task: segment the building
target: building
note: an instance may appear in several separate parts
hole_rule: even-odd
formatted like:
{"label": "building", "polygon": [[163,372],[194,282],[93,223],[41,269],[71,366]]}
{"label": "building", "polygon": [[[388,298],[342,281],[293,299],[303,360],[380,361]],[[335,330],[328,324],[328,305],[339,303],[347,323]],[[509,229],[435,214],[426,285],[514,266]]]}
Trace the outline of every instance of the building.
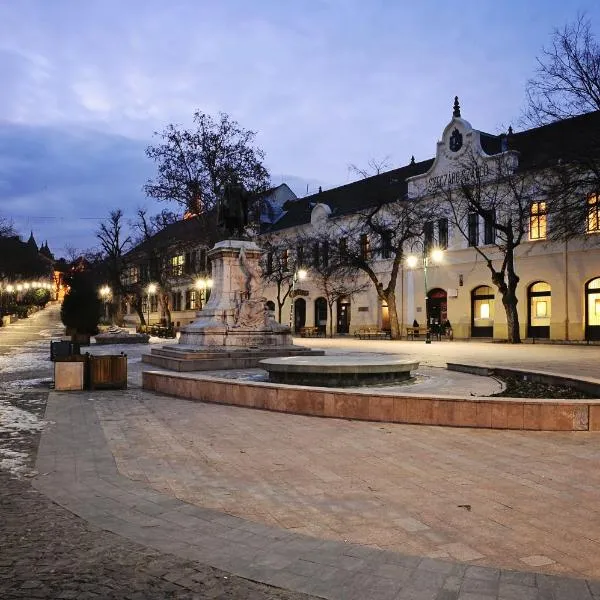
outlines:
{"label": "building", "polygon": [[[308,277],[300,283],[301,293],[293,294],[295,326],[324,326],[323,294],[311,280],[306,244],[297,247],[299,239],[310,239],[311,232],[334,223],[355,219],[358,213],[376,202],[392,203],[399,200],[439,202],[441,194],[477,177],[485,182],[504,165],[510,165],[510,173],[531,175],[541,180],[556,166],[581,154],[582,148],[598,150],[600,145],[600,111],[530,130],[493,135],[475,129],[463,118],[456,99],[452,119],[443,130],[433,158],[418,162],[413,159],[403,167],[287,203],[285,211],[262,234],[289,245],[290,269],[306,268]],[[546,199],[541,187],[531,186],[521,196],[526,201],[523,242],[515,250],[516,272],[520,279],[516,292],[521,338],[561,340],[600,340],[600,202],[597,194],[587,194],[580,199],[583,209],[580,235],[561,241],[552,241],[553,222],[546,213]],[[485,338],[506,339],[508,328],[506,315],[497,289],[492,283],[490,272],[478,248],[498,262],[501,256],[494,248],[497,241],[489,219],[472,212],[465,218],[463,230],[447,213],[441,212],[423,224],[424,237],[421,248],[443,250],[441,262],[435,265],[426,251],[418,250],[411,264],[403,262],[396,288],[396,302],[402,329],[414,323],[450,323],[456,338]],[[351,333],[362,327],[389,328],[388,308],[372,286],[366,291],[338,300],[333,319],[336,333]],[[383,274],[392,267],[383,243],[373,261],[374,268]],[[272,302],[276,293],[272,286],[265,291]],[[372,241],[366,237],[361,242],[367,252]]]}
{"label": "building", "polygon": [[[143,316],[145,322],[152,325],[171,323],[173,327],[179,328],[191,322],[210,296],[212,281],[210,275],[210,263],[207,253],[211,246],[207,240],[214,237],[214,232],[207,230],[207,222],[196,218],[193,214],[187,213],[185,218],[169,225],[136,246],[123,257],[124,267],[121,279],[125,292],[124,318],[126,322],[137,325]],[[285,183],[265,191],[258,197],[257,202],[261,209],[260,222],[263,227],[271,226],[284,212],[284,205],[298,198]]]}

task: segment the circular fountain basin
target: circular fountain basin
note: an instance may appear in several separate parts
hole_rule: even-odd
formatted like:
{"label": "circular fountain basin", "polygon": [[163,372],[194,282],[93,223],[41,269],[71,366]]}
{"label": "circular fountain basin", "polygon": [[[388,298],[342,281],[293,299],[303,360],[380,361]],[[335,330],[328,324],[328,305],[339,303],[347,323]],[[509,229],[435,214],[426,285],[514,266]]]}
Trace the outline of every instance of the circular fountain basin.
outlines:
{"label": "circular fountain basin", "polygon": [[339,355],[341,356],[311,356],[305,357],[295,356],[260,360],[260,366],[269,372],[269,381],[276,383],[330,387],[350,387],[403,381],[411,378],[411,371],[416,370],[420,362],[391,355],[367,357]]}

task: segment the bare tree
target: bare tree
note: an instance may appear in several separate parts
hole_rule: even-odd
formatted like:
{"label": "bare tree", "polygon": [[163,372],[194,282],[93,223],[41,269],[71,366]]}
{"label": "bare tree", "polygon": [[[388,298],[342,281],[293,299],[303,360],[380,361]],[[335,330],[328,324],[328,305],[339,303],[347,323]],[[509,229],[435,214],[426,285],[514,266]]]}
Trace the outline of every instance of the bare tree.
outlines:
{"label": "bare tree", "polygon": [[538,188],[548,200],[548,214],[552,224],[550,235],[553,240],[568,240],[585,232],[597,217],[597,195],[600,188],[600,118],[592,112],[600,110],[600,46],[593,32],[590,20],[584,15],[579,15],[575,21],[553,32],[551,45],[543,49],[535,76],[527,83],[527,104],[525,112],[526,122],[535,126],[571,119],[558,159],[545,163],[537,182]]}
{"label": "bare tree", "polygon": [[4,217],[0,216],[0,237],[8,237],[16,235],[13,223],[8,219]]}
{"label": "bare tree", "polygon": [[396,290],[406,249],[422,239],[424,223],[428,221],[435,212],[434,203],[399,199],[391,202],[376,201],[370,206],[355,212],[352,216],[343,216],[329,221],[326,231],[316,237],[327,242],[330,248],[335,249],[334,257],[341,267],[365,274],[375,287],[378,298],[388,306],[392,339],[399,339],[402,335],[396,301]]}
{"label": "bare tree", "polygon": [[[243,128],[226,114],[221,112],[216,119],[198,110],[193,117],[194,128],[190,130],[171,124],[161,133],[155,133],[161,139],[157,145],[148,146],[145,154],[157,164],[157,175],[143,187],[147,195],[158,200],[176,202],[187,212],[201,219],[214,212],[218,200],[223,194],[226,186],[232,184],[240,185],[252,196],[257,197],[269,187],[269,175],[263,164],[265,153],[254,145],[255,132]],[[211,234],[216,235],[216,227]]]}
{"label": "bare tree", "polygon": [[361,177],[362,178],[367,178],[374,175],[378,175],[390,169],[390,156],[388,155],[380,159],[369,159],[366,168],[360,167],[352,163],[348,165],[348,172]]}
{"label": "bare tree", "polygon": [[[508,343],[521,343],[519,323],[517,289],[520,278],[516,270],[516,249],[527,239],[529,234],[542,240],[546,239],[547,225],[547,202],[534,202],[539,195],[535,173],[519,171],[515,153],[502,153],[492,165],[480,163],[474,155],[467,155],[462,162],[464,179],[453,187],[439,187],[435,191],[439,198],[443,198],[454,227],[482,259],[489,270],[492,282],[499,292],[506,315]],[[479,225],[483,223],[483,232]]]}
{"label": "bare tree", "polygon": [[328,309],[329,335],[333,338],[333,306],[340,300],[345,298],[350,299],[354,296],[370,288],[370,283],[364,280],[364,276],[345,260],[340,260],[337,254],[339,247],[332,248],[333,252],[329,253],[329,240],[312,237],[305,240],[305,246],[309,247],[309,244],[313,243],[313,255],[309,270],[309,276],[313,284],[323,295],[326,301]]}
{"label": "bare tree", "polygon": [[527,105],[525,116],[528,122],[537,126],[571,117],[600,109],[600,47],[592,31],[591,21],[581,14],[575,21],[561,29],[554,29],[550,46],[542,49],[542,56],[538,58],[538,65],[535,76],[527,82]]}
{"label": "bare tree", "polygon": [[125,290],[122,283],[123,267],[123,255],[132,242],[131,237],[123,232],[124,221],[122,209],[118,209],[110,212],[107,222],[101,223],[96,235],[100,242],[105,262],[108,279],[112,292],[112,296],[110,304],[111,308],[110,313],[113,321],[122,324],[123,320],[122,307],[122,302]]}
{"label": "bare tree", "polygon": [[289,244],[281,241],[274,237],[264,237],[261,241],[261,245],[264,251],[261,260],[262,278],[264,283],[274,285],[276,290],[277,314],[278,323],[282,323],[282,313],[284,304],[292,292],[294,275],[294,267],[291,256],[289,254]]}

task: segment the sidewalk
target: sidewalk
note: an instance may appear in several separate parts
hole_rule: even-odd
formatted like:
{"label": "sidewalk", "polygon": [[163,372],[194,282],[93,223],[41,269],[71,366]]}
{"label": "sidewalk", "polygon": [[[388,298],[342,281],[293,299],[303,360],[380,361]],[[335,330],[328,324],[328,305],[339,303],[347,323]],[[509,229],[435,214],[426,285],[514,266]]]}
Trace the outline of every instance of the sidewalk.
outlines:
{"label": "sidewalk", "polygon": [[[46,417],[56,424],[44,432],[39,449],[35,487],[52,499],[95,525],[160,551],[211,565],[239,576],[287,589],[333,599],[445,599],[470,600],[548,598],[571,600],[600,598],[600,582],[566,577],[468,564],[478,556],[468,555],[469,549],[456,546],[455,551],[464,553],[462,562],[408,555],[355,544],[321,539],[254,522],[183,502],[175,497],[150,489],[151,482],[141,476],[137,482],[118,473],[95,407],[120,401],[135,410],[135,397],[132,391],[100,395],[89,393],[66,394],[50,393]],[[532,566],[543,567],[544,557],[540,557],[530,556]],[[168,447],[162,447],[166,458],[170,460]],[[153,397],[167,403],[181,401]],[[231,411],[245,411],[229,407],[219,407]],[[412,521],[413,528],[419,529],[419,522]],[[147,461],[149,457],[137,456],[138,460]],[[409,530],[412,523],[407,520],[404,525]],[[243,412],[238,412],[236,418],[243,418]],[[590,514],[590,526],[595,517]]]}

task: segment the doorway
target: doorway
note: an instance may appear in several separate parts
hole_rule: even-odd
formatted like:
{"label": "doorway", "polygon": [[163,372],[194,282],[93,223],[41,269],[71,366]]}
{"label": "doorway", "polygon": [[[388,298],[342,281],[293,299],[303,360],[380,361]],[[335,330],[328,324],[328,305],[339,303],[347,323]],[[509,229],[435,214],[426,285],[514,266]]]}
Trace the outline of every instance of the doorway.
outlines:
{"label": "doorway", "polygon": [[314,326],[319,328],[320,333],[326,334],[328,310],[326,299],[322,297],[315,299],[314,308]]}
{"label": "doorway", "polygon": [[342,298],[337,301],[337,334],[348,334],[350,327],[350,300],[346,298]]}
{"label": "doorway", "polygon": [[306,322],[306,302],[303,298],[295,299],[294,306],[294,332],[299,332],[300,329],[305,326]]}
{"label": "doorway", "polygon": [[550,335],[551,305],[551,286],[545,282],[536,282],[529,286],[528,291],[528,320],[527,337],[532,338],[537,338],[548,339]]}
{"label": "doorway", "polygon": [[440,331],[440,327],[447,321],[447,292],[440,288],[434,288],[428,293],[427,300],[428,304],[427,309],[427,314],[429,318],[429,322],[428,325],[434,333],[435,332]]}
{"label": "doorway", "polygon": [[382,301],[381,308],[381,329],[384,331],[391,331],[390,319],[389,314],[389,307],[386,301]]}
{"label": "doorway", "polygon": [[585,319],[585,336],[586,340],[600,340],[600,278],[595,278],[587,283],[585,292],[586,296]]}
{"label": "doorway", "polygon": [[491,287],[483,285],[472,290],[471,295],[471,337],[479,338],[488,337],[493,337],[494,317],[494,294]]}

